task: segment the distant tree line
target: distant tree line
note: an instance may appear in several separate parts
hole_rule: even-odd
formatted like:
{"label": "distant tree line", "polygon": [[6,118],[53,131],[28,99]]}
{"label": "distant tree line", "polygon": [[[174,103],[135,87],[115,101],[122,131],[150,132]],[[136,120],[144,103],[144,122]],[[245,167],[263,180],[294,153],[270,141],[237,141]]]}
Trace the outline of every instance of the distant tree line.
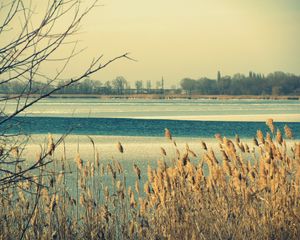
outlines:
{"label": "distant tree line", "polygon": [[184,91],[189,94],[217,95],[300,95],[300,76],[295,76],[297,75],[276,71],[278,72],[271,73],[266,76],[252,72],[249,72],[248,76],[238,73],[232,76],[222,76],[219,71],[217,75],[217,79],[210,79],[205,77],[197,79],[185,78],[181,80],[181,86]]}
{"label": "distant tree line", "polygon": [[[61,89],[56,93],[63,94],[90,94],[113,95],[148,94],[190,94],[213,95],[296,95],[300,95],[300,76],[292,74],[277,71],[266,76],[252,72],[249,72],[248,76],[238,73],[232,76],[222,76],[219,71],[216,79],[211,79],[204,77],[197,79],[185,78],[181,80],[180,84],[181,88],[172,87],[171,89],[165,89],[164,84],[164,80],[158,81],[154,84],[150,81],[136,81],[132,86],[124,77],[119,76],[112,80],[104,82],[87,78],[82,81]],[[58,87],[67,85],[68,81],[63,80],[54,85],[35,81],[29,82],[15,81],[0,85],[0,94],[26,94],[26,92],[35,93],[39,94],[48,92]]]}
{"label": "distant tree line", "polygon": [[[164,87],[163,78],[161,81],[157,81],[154,86],[153,86],[151,81],[145,81],[139,80],[135,82],[133,86],[122,76],[118,76],[114,80],[102,82],[98,80],[92,80],[87,78],[82,81],[63,88],[56,92],[59,94],[93,94],[112,95],[135,94],[163,94],[165,90]],[[31,82],[29,87],[27,82],[20,81],[16,81],[9,83],[5,85],[0,85],[0,94],[19,94],[21,93],[26,94],[27,90],[33,93],[43,93],[58,87],[67,85],[68,81],[64,80],[60,80],[55,86],[48,83],[35,82]],[[177,90],[173,89],[174,93],[180,93],[181,89]]]}

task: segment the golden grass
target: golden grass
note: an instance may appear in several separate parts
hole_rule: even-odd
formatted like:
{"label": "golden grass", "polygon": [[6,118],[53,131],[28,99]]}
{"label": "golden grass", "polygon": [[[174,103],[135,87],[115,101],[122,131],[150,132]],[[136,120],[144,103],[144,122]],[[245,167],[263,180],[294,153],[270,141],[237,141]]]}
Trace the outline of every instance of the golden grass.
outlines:
{"label": "golden grass", "polygon": [[[132,173],[127,173],[135,177],[134,183],[128,186],[123,168],[116,159],[105,166],[99,162],[98,153],[95,160],[83,162],[78,153],[75,159],[77,177],[73,178],[75,189],[69,189],[67,182],[68,176],[65,170],[67,164],[64,159],[56,162],[56,172],[50,167],[40,169],[35,178],[38,185],[28,181],[20,182],[17,187],[3,190],[0,195],[0,239],[18,239],[25,228],[24,239],[298,239],[300,232],[300,144],[293,140],[291,149],[287,149],[287,144],[279,129],[275,130],[274,122],[268,119],[267,124],[270,128],[270,133],[263,134],[259,129],[251,147],[236,136],[234,141],[217,134],[216,137],[219,142],[219,149],[212,149],[203,141],[199,141],[199,149],[192,150],[187,144],[184,152],[178,153],[177,145],[171,140],[170,143],[177,153],[175,159],[169,157],[165,149],[161,148],[162,156],[155,168],[148,166],[147,173],[143,174],[136,163],[132,163]],[[284,127],[286,138],[292,138],[292,131],[288,126]],[[173,139],[170,130],[166,129],[164,134],[168,140]],[[117,148],[120,153],[126,154],[122,145],[118,143]],[[55,150],[52,145],[53,139],[49,137],[51,156]],[[189,160],[197,158],[197,162]]]}

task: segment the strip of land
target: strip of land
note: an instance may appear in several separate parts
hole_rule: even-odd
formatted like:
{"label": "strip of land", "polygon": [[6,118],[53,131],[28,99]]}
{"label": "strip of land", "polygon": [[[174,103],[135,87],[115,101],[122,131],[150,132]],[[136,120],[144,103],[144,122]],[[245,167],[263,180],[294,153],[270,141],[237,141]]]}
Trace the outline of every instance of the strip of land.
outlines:
{"label": "strip of land", "polygon": [[[54,94],[49,97],[52,98],[88,98],[111,99],[218,99],[222,100],[231,99],[254,99],[287,100],[300,100],[300,96],[282,95],[283,96],[267,95],[208,95],[190,94],[192,95],[184,94],[135,94],[125,95],[127,94],[119,95],[108,95],[86,94]],[[7,99],[19,97],[19,95],[11,94],[10,95],[6,94],[0,94],[0,98]],[[41,95],[35,94],[31,94],[29,97],[35,98]],[[24,98],[28,96],[24,95]]]}

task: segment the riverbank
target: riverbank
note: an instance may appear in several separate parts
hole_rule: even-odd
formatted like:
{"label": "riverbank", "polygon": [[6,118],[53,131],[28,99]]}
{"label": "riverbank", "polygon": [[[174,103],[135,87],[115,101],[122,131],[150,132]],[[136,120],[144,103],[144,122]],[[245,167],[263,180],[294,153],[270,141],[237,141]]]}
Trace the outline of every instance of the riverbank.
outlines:
{"label": "riverbank", "polygon": [[[222,100],[233,99],[255,99],[260,100],[258,99],[266,100],[270,99],[271,100],[300,100],[300,96],[293,96],[287,95],[283,96],[265,95],[206,95],[194,94],[190,95],[184,94],[134,94],[126,95],[128,94],[120,95],[109,95],[87,94],[53,94],[48,98],[88,98],[111,99],[218,99]],[[13,98],[19,95],[13,94],[0,94],[0,98]],[[41,95],[36,94],[32,94],[29,96],[35,98]]]}

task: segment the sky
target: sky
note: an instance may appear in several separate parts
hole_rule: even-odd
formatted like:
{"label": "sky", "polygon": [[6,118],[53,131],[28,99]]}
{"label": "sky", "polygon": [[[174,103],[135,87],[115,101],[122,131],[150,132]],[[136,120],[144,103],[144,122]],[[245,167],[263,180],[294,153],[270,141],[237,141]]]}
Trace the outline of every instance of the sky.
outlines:
{"label": "sky", "polygon": [[[222,75],[231,75],[238,72],[246,74],[251,71],[267,74],[276,70],[300,74],[300,0],[294,0],[153,0],[149,1],[141,0],[100,0],[100,6],[92,10],[83,22],[79,33],[76,37],[80,42],[78,48],[86,48],[67,71],[75,71],[88,64],[93,58],[102,54],[106,60],[126,52],[130,52],[130,56],[138,61],[120,60],[92,76],[92,79],[106,81],[122,75],[131,83],[140,80],[156,82],[164,77],[166,86],[178,85],[181,79],[185,77],[198,78],[204,76],[216,79],[217,71],[221,71]],[[49,68],[44,71],[51,71]]]}

